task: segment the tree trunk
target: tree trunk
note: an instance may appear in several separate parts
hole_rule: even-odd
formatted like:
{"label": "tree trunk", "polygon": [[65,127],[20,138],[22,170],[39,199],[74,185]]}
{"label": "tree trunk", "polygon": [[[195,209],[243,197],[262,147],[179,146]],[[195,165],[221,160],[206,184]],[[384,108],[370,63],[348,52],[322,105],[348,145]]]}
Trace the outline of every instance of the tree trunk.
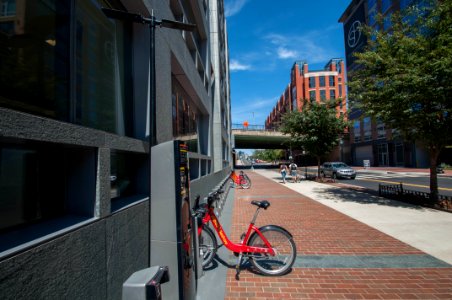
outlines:
{"label": "tree trunk", "polygon": [[437,170],[437,160],[439,155],[439,151],[437,148],[431,147],[430,148],[430,200],[435,202],[438,201],[438,189]]}
{"label": "tree trunk", "polygon": [[320,166],[321,160],[320,156],[317,156],[317,163],[318,169],[318,173],[317,177],[320,178]]}

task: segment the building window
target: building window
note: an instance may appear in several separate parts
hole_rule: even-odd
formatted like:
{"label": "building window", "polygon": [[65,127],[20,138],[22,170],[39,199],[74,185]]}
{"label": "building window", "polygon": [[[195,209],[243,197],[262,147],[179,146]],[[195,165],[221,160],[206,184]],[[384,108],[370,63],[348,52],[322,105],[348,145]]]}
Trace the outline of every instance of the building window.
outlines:
{"label": "building window", "polygon": [[400,9],[402,10],[408,7],[413,1],[414,0],[401,0],[400,3]]}
{"label": "building window", "polygon": [[363,125],[364,137],[364,141],[370,141],[372,140],[371,123],[371,118],[369,117],[365,117],[363,120]]}
{"label": "building window", "polygon": [[110,194],[112,202],[111,205],[111,211],[113,212],[118,210],[132,202],[146,198],[149,194],[148,186],[146,183],[148,176],[145,170],[146,162],[149,156],[145,154],[120,151],[113,150],[110,155]]}
{"label": "building window", "polygon": [[353,128],[354,142],[356,143],[361,142],[361,135],[360,122],[359,120],[355,120],[353,124]]}
{"label": "building window", "polygon": [[386,138],[386,131],[385,124],[380,120],[378,120],[377,123],[377,139],[382,139]]}
{"label": "building window", "polygon": [[339,93],[339,97],[342,98],[343,95],[342,90],[342,86],[340,83],[338,86]]}
{"label": "building window", "polygon": [[16,0],[1,0],[0,3],[0,16],[5,17],[10,16],[14,16],[16,13]]}
{"label": "building window", "polygon": [[22,4],[24,8],[16,17],[21,22],[15,22],[11,37],[3,41],[2,48],[6,50],[0,52],[0,106],[54,119],[73,123],[122,135],[132,135],[131,109],[133,105],[130,100],[131,86],[131,26],[106,18],[100,9],[101,6],[112,6],[106,1],[83,0],[79,1],[67,0],[54,0],[44,1],[24,0]]}
{"label": "building window", "polygon": [[173,101],[172,105],[173,117],[173,136],[186,142],[190,152],[198,153],[198,113],[189,95],[185,91],[181,85],[173,75],[172,80],[172,97]]}
{"label": "building window", "polygon": [[94,206],[96,194],[96,153],[95,149],[75,146],[67,147],[63,145],[44,143],[26,142],[22,140],[0,140],[0,233],[24,228],[28,225],[49,221],[68,216],[76,216],[82,218],[90,218],[94,216]]}
{"label": "building window", "polygon": [[329,76],[329,86],[331,87],[335,86],[335,76]]}
{"label": "building window", "polygon": [[320,100],[324,101],[325,99],[326,101],[326,91],[324,90],[320,90]]}
{"label": "building window", "polygon": [[368,15],[369,21],[369,25],[372,26],[376,23],[376,20],[377,12],[376,8],[372,8],[369,12]]}
{"label": "building window", "polygon": [[315,88],[316,86],[315,77],[310,77],[309,80],[309,88]]}
{"label": "building window", "polygon": [[384,13],[389,9],[392,4],[392,1],[390,0],[382,0],[381,3],[381,12]]}
{"label": "building window", "polygon": [[316,91],[314,90],[309,92],[310,94],[310,99],[308,99],[312,102],[316,101]]}
{"label": "building window", "polygon": [[377,0],[368,0],[368,8],[369,10],[375,7]]}
{"label": "building window", "polygon": [[330,99],[335,99],[336,98],[336,94],[334,89],[330,89]]}
{"label": "building window", "polygon": [[319,87],[325,87],[325,76],[320,76],[319,79]]}
{"label": "building window", "polygon": [[393,14],[389,13],[384,17],[383,22],[383,30],[387,30],[392,26],[391,17],[391,15]]}

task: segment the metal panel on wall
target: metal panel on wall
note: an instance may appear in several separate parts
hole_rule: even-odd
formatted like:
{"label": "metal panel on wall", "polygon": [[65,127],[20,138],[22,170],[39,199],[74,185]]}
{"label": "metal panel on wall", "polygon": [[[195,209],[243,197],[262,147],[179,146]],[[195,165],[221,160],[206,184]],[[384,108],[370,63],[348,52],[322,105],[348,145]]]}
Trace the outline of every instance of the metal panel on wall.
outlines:
{"label": "metal panel on wall", "polygon": [[357,52],[362,50],[366,43],[366,38],[364,34],[360,29],[360,27],[366,25],[365,17],[365,13],[364,0],[354,12],[347,21],[344,25],[344,38],[345,44],[346,58],[347,70],[349,70],[355,60],[353,53]]}

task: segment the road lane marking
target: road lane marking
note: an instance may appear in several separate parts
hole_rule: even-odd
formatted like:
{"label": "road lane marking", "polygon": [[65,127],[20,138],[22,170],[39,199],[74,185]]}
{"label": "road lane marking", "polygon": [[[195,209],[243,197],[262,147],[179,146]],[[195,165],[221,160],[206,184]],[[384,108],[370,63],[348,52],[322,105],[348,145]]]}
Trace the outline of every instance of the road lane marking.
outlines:
{"label": "road lane marking", "polygon": [[[405,186],[408,186],[417,187],[429,189],[431,187],[424,185],[413,184],[401,182],[388,181],[380,180],[375,180],[366,178],[362,179],[361,178],[357,180],[375,182],[379,182],[384,183],[393,184],[397,185],[401,183]],[[446,188],[438,187],[438,190],[451,191],[452,191],[452,188]]]}
{"label": "road lane marking", "polygon": [[[358,172],[356,179],[354,180],[360,180],[364,181],[377,182],[392,184],[400,184],[401,182],[388,181],[382,180],[370,179],[366,177],[362,177]],[[430,189],[430,187],[425,185],[421,185],[406,183],[403,182],[403,185],[407,186],[418,187],[423,188]],[[452,188],[446,188],[438,187],[438,190],[451,191],[452,191]],[[313,175],[317,175],[317,173],[314,173],[308,172],[308,174]]]}

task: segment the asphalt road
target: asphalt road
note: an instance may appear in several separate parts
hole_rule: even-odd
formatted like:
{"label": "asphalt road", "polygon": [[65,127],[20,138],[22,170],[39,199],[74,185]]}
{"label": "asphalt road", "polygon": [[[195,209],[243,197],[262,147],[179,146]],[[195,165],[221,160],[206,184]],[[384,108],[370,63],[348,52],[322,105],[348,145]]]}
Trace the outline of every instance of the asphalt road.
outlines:
{"label": "asphalt road", "polygon": [[[378,191],[379,184],[398,184],[402,183],[405,189],[425,192],[429,192],[430,178],[428,174],[420,173],[411,173],[383,172],[384,171],[377,172],[358,170],[356,180],[343,179],[339,179],[338,182],[362,187]],[[452,196],[452,177],[439,174],[438,177],[439,194],[448,196]],[[309,169],[308,172],[316,173],[316,169]]]}

